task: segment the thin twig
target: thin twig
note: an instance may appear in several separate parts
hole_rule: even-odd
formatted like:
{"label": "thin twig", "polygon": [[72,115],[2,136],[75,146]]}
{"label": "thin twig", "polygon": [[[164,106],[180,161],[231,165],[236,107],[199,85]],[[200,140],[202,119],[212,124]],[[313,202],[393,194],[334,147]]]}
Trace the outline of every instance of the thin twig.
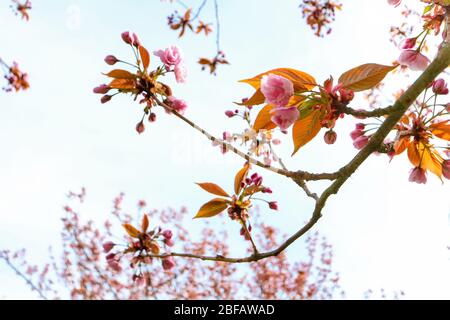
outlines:
{"label": "thin twig", "polygon": [[32,290],[36,291],[42,299],[47,300],[49,300],[48,299],[42,291],[25,275],[6,257],[0,255],[0,259],[3,259],[8,266],[20,277],[30,286]]}
{"label": "thin twig", "polygon": [[166,110],[173,114],[207,137],[212,142],[220,144],[223,148],[236,154],[243,158],[250,163],[271,171],[278,174],[288,177],[292,176],[293,173],[282,169],[267,165],[260,161],[253,158],[249,155],[244,153],[225,141],[217,138],[210,134],[205,130],[198,126],[193,122],[182,115],[166,104],[155,97],[154,98],[157,103]]}

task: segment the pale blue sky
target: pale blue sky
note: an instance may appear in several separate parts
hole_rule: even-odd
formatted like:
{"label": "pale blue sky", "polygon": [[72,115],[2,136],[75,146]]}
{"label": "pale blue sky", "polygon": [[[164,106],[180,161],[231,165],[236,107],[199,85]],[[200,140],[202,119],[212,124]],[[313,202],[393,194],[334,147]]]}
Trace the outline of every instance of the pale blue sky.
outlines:
{"label": "pale blue sky", "polygon": [[[25,23],[11,13],[4,2],[0,8],[0,54],[7,62],[15,58],[30,74],[31,90],[17,94],[0,93],[0,144],[3,155],[0,159],[0,248],[28,248],[33,259],[39,262],[47,256],[47,247],[58,243],[61,211],[67,191],[87,187],[88,197],[84,212],[87,218],[104,219],[109,212],[112,198],[121,191],[126,191],[131,208],[137,199],[144,198],[153,208],[187,205],[192,213],[209,197],[192,183],[211,180],[231,189],[233,173],[243,162],[232,154],[223,157],[210,146],[210,142],[176,119],[161,114],[157,123],[139,137],[133,130],[140,116],[139,108],[128,97],[120,97],[103,106],[91,92],[94,86],[106,80],[100,74],[108,69],[101,60],[109,53],[125,58],[130,54],[120,39],[120,32],[127,30],[135,31],[150,51],[176,43],[183,49],[188,63],[189,81],[184,85],[173,84],[174,93],[189,102],[188,116],[213,133],[219,134],[225,129],[233,130],[234,122],[227,121],[222,114],[237,100],[250,94],[252,90],[236,81],[276,67],[292,67],[311,73],[321,82],[330,75],[337,77],[344,71],[359,64],[368,62],[389,63],[396,59],[398,51],[388,40],[388,30],[393,21],[400,20],[399,11],[388,6],[384,0],[343,0],[346,9],[339,14],[331,35],[324,39],[317,39],[302,20],[297,0],[221,0],[222,46],[232,65],[220,68],[217,78],[201,71],[195,60],[200,56],[212,56],[216,47],[212,38],[188,35],[179,42],[176,33],[168,29],[165,18],[174,7],[158,0],[140,1],[34,0],[30,23]],[[341,273],[342,284],[349,298],[361,298],[366,289],[404,290],[409,298],[450,298],[449,255],[449,186],[430,176],[427,186],[414,185],[407,182],[410,165],[403,156],[389,164],[387,158],[372,156],[329,203],[320,222],[315,228],[328,238],[334,246],[336,271]],[[356,153],[347,134],[353,129],[354,120],[344,119],[337,128],[339,139],[335,146],[324,146],[321,137],[290,159],[291,142],[287,141],[280,151],[290,168],[318,171],[329,171],[339,168]],[[291,182],[261,170],[273,190],[282,210],[276,214],[263,212],[263,216],[287,233],[295,232],[309,216],[313,204]],[[0,264],[0,297],[33,297],[21,282]],[[287,252],[292,257],[301,256],[302,245],[293,245]],[[228,226],[217,225],[218,230],[226,228],[236,234],[237,227],[231,221]],[[205,20],[214,20],[210,6],[205,9]],[[358,99],[354,104],[363,106],[364,100]],[[195,5],[200,1],[184,1]]]}

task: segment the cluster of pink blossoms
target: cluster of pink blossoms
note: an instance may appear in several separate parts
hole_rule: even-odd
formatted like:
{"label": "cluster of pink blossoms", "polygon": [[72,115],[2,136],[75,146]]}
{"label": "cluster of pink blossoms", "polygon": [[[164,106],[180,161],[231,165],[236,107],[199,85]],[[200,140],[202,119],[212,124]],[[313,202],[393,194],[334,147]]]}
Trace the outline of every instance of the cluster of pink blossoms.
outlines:
{"label": "cluster of pink blossoms", "polygon": [[172,46],[164,50],[159,50],[154,52],[154,55],[159,57],[165,66],[167,71],[173,70],[175,74],[176,79],[178,83],[185,83],[187,76],[187,70],[183,58],[183,56],[180,50],[177,46]]}
{"label": "cluster of pink blossoms", "polygon": [[[148,215],[144,215],[140,231],[129,224],[123,225],[129,237],[127,245],[121,245],[110,241],[103,243],[103,251],[107,254],[106,259],[108,266],[113,270],[120,273],[122,269],[120,262],[123,257],[127,255],[131,255],[131,260],[130,267],[138,269],[132,279],[139,284],[143,279],[143,268],[152,263],[153,257],[160,255],[162,246],[169,252],[169,248],[174,247],[173,234],[171,230],[163,230],[160,228],[148,231],[149,223]],[[167,253],[161,260],[161,265],[164,270],[169,270],[176,266],[173,258]],[[115,252],[110,252],[118,247],[122,248]]]}
{"label": "cluster of pink blossoms", "polygon": [[269,74],[262,77],[261,82],[261,91],[266,99],[266,102],[276,107],[271,110],[272,117],[271,118],[272,122],[276,124],[281,130],[286,130],[297,121],[300,115],[299,111],[297,107],[286,107],[294,93],[294,85],[290,80],[278,75],[273,74]]}
{"label": "cluster of pink blossoms", "polygon": [[[143,118],[136,124],[136,131],[141,135],[145,130],[144,120],[147,116],[148,122],[152,123],[157,120],[156,113],[152,111],[157,105],[161,106],[161,100],[165,104],[164,108],[167,113],[177,112],[183,114],[188,107],[186,102],[173,96],[171,88],[166,84],[159,81],[159,79],[170,73],[174,73],[177,83],[185,83],[187,76],[187,71],[181,51],[177,46],[172,46],[166,49],[154,51],[154,55],[158,57],[162,62],[162,66],[158,66],[155,70],[150,71],[150,56],[146,48],[142,46],[141,42],[136,34],[131,32],[123,32],[121,35],[122,40],[132,48],[136,61],[135,63],[130,63],[119,59],[113,55],[106,56],[104,60],[106,64],[112,66],[121,63],[134,66],[137,70],[133,72],[125,70],[117,69],[105,74],[114,79],[108,84],[103,84],[93,89],[94,93],[103,95],[101,99],[101,103],[107,103],[116,95],[121,93],[134,95],[136,101],[140,95],[139,102],[145,105]],[[117,90],[116,92],[111,94],[111,90]]]}

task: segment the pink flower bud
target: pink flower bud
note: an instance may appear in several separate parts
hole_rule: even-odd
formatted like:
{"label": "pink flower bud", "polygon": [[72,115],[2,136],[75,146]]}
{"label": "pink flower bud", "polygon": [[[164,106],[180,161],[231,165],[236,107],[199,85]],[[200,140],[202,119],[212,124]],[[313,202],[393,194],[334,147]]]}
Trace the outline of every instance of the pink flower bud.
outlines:
{"label": "pink flower bud", "polygon": [[279,209],[278,207],[278,203],[276,202],[269,202],[269,208],[273,210],[277,210]]}
{"label": "pink flower bud", "polygon": [[167,246],[172,247],[174,246],[174,241],[171,239],[165,239],[164,242]]}
{"label": "pink flower bud", "polygon": [[355,127],[356,127],[357,130],[364,130],[366,125],[363,123],[357,123]]}
{"label": "pink flower bud", "polygon": [[110,95],[104,95],[101,99],[101,103],[104,104],[108,102],[112,99],[112,96]]}
{"label": "pink flower bud", "polygon": [[109,55],[105,57],[104,61],[109,65],[113,65],[117,63],[118,61],[118,60],[115,56],[111,55]]}
{"label": "pink flower bud", "polygon": [[364,131],[357,129],[356,129],[350,133],[350,135],[352,139],[352,140],[356,140],[359,137],[363,135],[364,135]]}
{"label": "pink flower bud", "polygon": [[107,261],[111,260],[115,260],[116,256],[116,255],[115,253],[111,253],[107,255],[106,258]]}
{"label": "pink flower bud", "polygon": [[447,95],[449,92],[449,90],[446,83],[444,79],[438,79],[434,81],[433,80],[432,88],[433,92],[438,95]]}
{"label": "pink flower bud", "polygon": [[226,116],[230,118],[234,117],[236,114],[234,111],[229,110],[228,109],[225,113]]}
{"label": "pink flower bud", "polygon": [[170,230],[164,230],[166,231],[162,232],[162,236],[166,239],[171,239],[173,236],[173,232]]}
{"label": "pink flower bud", "polygon": [[427,181],[426,172],[425,170],[419,167],[416,167],[412,169],[410,173],[409,180],[410,182],[414,182],[420,184],[426,184]]}
{"label": "pink flower bud", "polygon": [[354,140],[353,144],[356,149],[360,150],[364,148],[367,144],[369,140],[369,137],[364,135],[362,135]]}
{"label": "pink flower bud", "polygon": [[335,143],[337,139],[337,133],[335,131],[331,130],[330,130],[326,132],[324,136],[325,143],[331,145]]}
{"label": "pink flower bud", "polygon": [[108,85],[104,84],[101,85],[93,89],[93,92],[97,94],[104,94],[108,93],[111,89]]}
{"label": "pink flower bud", "polygon": [[123,41],[127,44],[132,44],[133,42],[132,36],[130,32],[128,30],[127,32],[123,32],[121,35]]}
{"label": "pink flower bud", "polygon": [[269,188],[267,187],[261,191],[264,193],[272,194],[274,192]]}
{"label": "pink flower bud", "polygon": [[262,77],[261,82],[261,91],[266,99],[266,102],[271,104],[276,107],[284,107],[288,105],[290,99],[294,93],[294,87],[292,82],[288,79],[278,75],[273,74],[269,74]]}
{"label": "pink flower bud", "polygon": [[450,180],[450,160],[444,160],[442,166],[442,173],[445,178]]}
{"label": "pink flower bud", "polygon": [[151,114],[150,112],[149,119],[148,117],[149,122],[154,122],[158,119],[157,118],[156,114],[152,112]]}
{"label": "pink flower bud", "polygon": [[400,48],[405,50],[406,49],[413,49],[416,44],[417,38],[407,38],[402,41],[400,45]]}
{"label": "pink flower bud", "polygon": [[133,40],[133,44],[136,48],[137,47],[141,46],[141,43],[138,37],[134,32],[132,36]]}
{"label": "pink flower bud", "polygon": [[300,113],[297,107],[280,107],[278,108],[273,109],[269,112],[272,114],[271,120],[281,129],[286,130],[293,124],[297,121],[300,115]]}
{"label": "pink flower bud", "polygon": [[172,269],[175,265],[175,261],[174,263],[173,257],[167,257],[162,260],[162,266],[165,271]]}
{"label": "pink flower bud", "polygon": [[139,122],[136,126],[136,131],[139,133],[137,134],[142,134],[145,130],[145,126],[142,120],[141,122]]}
{"label": "pink flower bud", "polygon": [[111,251],[114,247],[115,245],[114,243],[109,241],[110,242],[107,242],[103,243],[103,249],[105,253],[107,253]]}
{"label": "pink flower bud", "polygon": [[421,71],[425,70],[428,66],[430,62],[430,60],[425,56],[419,52],[415,50],[403,50],[398,60],[398,62],[402,65],[409,67],[411,70],[416,71]]}

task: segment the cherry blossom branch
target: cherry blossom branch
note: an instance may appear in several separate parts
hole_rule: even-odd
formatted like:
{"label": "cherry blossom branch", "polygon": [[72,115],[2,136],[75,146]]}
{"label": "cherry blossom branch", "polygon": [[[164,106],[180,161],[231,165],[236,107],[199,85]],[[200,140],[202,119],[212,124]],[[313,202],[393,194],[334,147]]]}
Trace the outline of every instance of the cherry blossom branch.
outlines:
{"label": "cherry blossom branch", "polygon": [[290,171],[274,167],[270,165],[267,165],[260,161],[253,158],[249,155],[239,150],[235,147],[223,140],[215,137],[202,128],[198,126],[193,122],[175,110],[165,103],[160,100],[156,97],[154,97],[158,105],[162,107],[179,118],[192,127],[196,130],[200,132],[204,135],[211,141],[219,144],[225,149],[234,153],[243,158],[250,163],[278,174],[289,177],[293,174]]}
{"label": "cherry blossom branch", "polygon": [[31,289],[37,292],[42,299],[47,300],[49,300],[48,299],[44,293],[24,274],[9,260],[9,258],[1,254],[0,255],[0,259],[2,259],[7,265],[9,267],[21,278],[28,284]]}
{"label": "cherry blossom branch", "polygon": [[389,106],[385,108],[379,108],[372,110],[368,111],[364,110],[357,110],[349,107],[345,105],[341,105],[338,109],[340,112],[360,118],[379,117],[383,116],[388,115],[393,112],[393,106]]}
{"label": "cherry blossom branch", "polygon": [[[291,178],[296,182],[301,184],[303,179],[297,177],[318,178],[315,180],[327,179],[335,181],[317,199],[311,218],[306,224],[277,248],[271,251],[260,253],[254,253],[253,255],[242,258],[225,257],[221,255],[211,256],[207,256],[184,253],[172,253],[161,255],[148,255],[155,258],[180,257],[198,259],[209,261],[218,261],[232,263],[240,263],[253,262],[278,255],[315,226],[322,216],[322,212],[329,197],[337,193],[345,182],[349,179],[371,154],[379,150],[380,146],[388,135],[404,114],[419,96],[432,82],[441,73],[450,65],[450,34],[447,38],[440,49],[437,56],[424,72],[420,76],[403,94],[395,103],[390,110],[390,114],[371,138],[366,146],[346,165],[337,172],[333,174],[324,174],[314,175],[299,171]],[[450,26],[449,11],[447,7],[447,26]],[[170,109],[170,107],[162,105],[166,108]]]}

